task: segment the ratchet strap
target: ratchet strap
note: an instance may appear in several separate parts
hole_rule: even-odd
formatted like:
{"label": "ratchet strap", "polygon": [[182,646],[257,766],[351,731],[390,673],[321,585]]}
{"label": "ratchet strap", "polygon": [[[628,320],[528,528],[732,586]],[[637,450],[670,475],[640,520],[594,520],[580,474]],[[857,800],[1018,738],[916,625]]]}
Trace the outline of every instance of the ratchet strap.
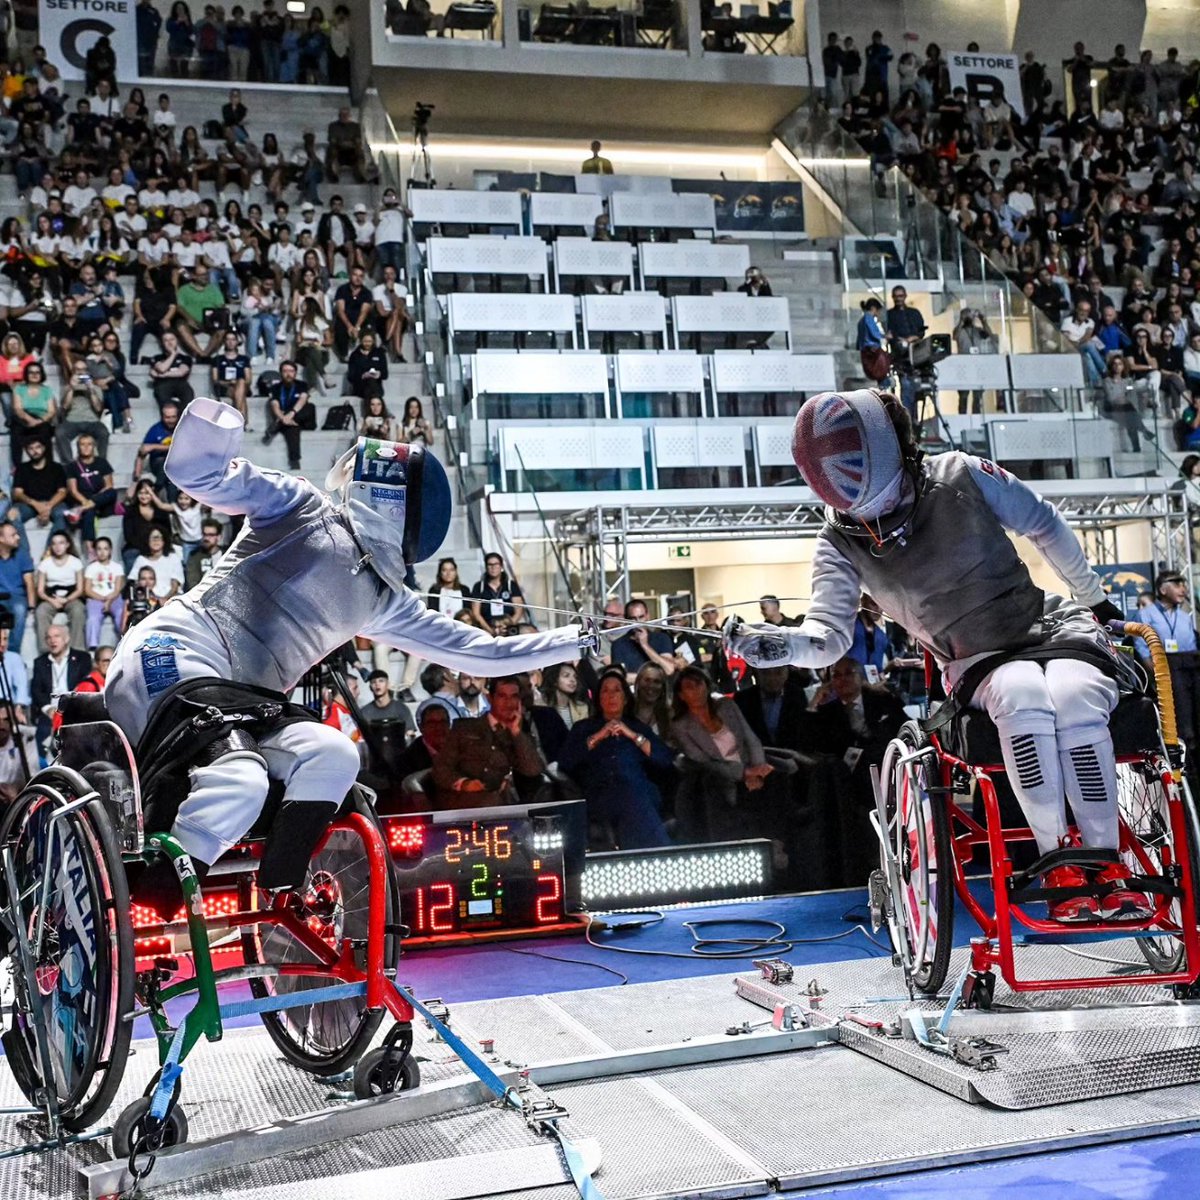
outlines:
{"label": "ratchet strap", "polygon": [[[524,1113],[524,1105],[514,1090],[506,1085],[489,1064],[445,1023],[433,1014],[427,1006],[415,998],[409,990],[403,989],[405,997],[464,1063],[501,1102]],[[604,1200],[603,1195],[593,1180],[580,1149],[558,1128],[558,1118],[535,1116],[533,1122],[556,1139],[573,1182],[582,1200]]]}

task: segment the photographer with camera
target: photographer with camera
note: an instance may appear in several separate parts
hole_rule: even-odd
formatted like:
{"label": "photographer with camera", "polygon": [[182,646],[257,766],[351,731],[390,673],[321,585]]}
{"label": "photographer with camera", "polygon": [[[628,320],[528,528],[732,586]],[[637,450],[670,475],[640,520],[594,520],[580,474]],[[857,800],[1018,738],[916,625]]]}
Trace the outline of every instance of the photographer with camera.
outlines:
{"label": "photographer with camera", "polygon": [[[994,354],[998,349],[998,339],[991,330],[986,318],[981,311],[965,307],[961,311],[959,322],[954,331],[956,353],[965,355]],[[967,415],[969,398],[973,400],[971,411],[976,414],[982,414],[983,389],[974,389],[972,394],[963,389],[958,392],[958,410],[960,415]]]}
{"label": "photographer with camera", "polygon": [[122,634],[139,623],[161,606],[156,594],[157,576],[153,567],[144,565],[138,570],[135,578],[126,584],[125,598],[126,602]]}
{"label": "photographer with camera", "polygon": [[911,345],[923,339],[926,333],[926,324],[921,312],[907,306],[907,292],[903,286],[899,285],[892,288],[893,307],[887,311],[887,329],[893,348],[893,360],[900,379],[902,404],[912,418],[916,420],[916,381],[911,362]]}
{"label": "photographer with camera", "polygon": [[64,463],[70,461],[74,441],[86,434],[99,446],[101,456],[108,451],[109,431],[98,418],[105,412],[104,395],[91,377],[87,359],[77,359],[60,396],[57,409],[57,426],[55,434],[55,448],[59,458]]}

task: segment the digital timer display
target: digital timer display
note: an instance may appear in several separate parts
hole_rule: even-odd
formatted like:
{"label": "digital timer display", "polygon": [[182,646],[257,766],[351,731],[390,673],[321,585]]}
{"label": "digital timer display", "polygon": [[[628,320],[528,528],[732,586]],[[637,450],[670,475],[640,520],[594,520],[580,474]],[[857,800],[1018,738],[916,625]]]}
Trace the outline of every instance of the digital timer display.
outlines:
{"label": "digital timer display", "polygon": [[437,823],[439,816],[385,817],[384,824],[400,890],[401,921],[410,929],[410,941],[452,939],[473,934],[534,931],[564,923],[563,841],[556,819],[527,817],[517,814]]}

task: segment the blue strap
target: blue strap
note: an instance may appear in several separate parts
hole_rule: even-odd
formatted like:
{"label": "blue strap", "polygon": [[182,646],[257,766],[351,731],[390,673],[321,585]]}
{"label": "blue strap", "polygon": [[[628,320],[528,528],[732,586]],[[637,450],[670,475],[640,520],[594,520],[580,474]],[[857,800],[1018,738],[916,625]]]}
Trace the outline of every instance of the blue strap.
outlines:
{"label": "blue strap", "polygon": [[941,1019],[938,1026],[939,1031],[943,1036],[947,1036],[952,1017],[959,1004],[966,981],[972,969],[972,965],[969,960],[961,972],[949,996]]}
{"label": "blue strap", "polygon": [[[518,1110],[524,1109],[521,1101],[481,1057],[444,1023],[432,1014],[427,1006],[406,991],[405,995],[415,1010],[425,1018],[439,1035],[497,1098]],[[588,1171],[582,1154],[577,1147],[558,1127],[557,1121],[548,1119],[540,1123],[557,1139],[569,1172],[582,1200],[605,1200]]]}
{"label": "blue strap", "polygon": [[366,988],[366,983],[337,985],[240,1001],[220,1006],[220,1014],[223,1021],[243,1016],[279,1011],[364,995]]}
{"label": "blue strap", "polygon": [[[182,1073],[182,1067],[179,1062],[188,1017],[184,1018],[176,1029],[166,1058],[161,1069],[159,1081],[151,1100],[149,1116],[160,1123],[166,1116],[176,1083]],[[189,1011],[188,1018],[193,1014]]]}

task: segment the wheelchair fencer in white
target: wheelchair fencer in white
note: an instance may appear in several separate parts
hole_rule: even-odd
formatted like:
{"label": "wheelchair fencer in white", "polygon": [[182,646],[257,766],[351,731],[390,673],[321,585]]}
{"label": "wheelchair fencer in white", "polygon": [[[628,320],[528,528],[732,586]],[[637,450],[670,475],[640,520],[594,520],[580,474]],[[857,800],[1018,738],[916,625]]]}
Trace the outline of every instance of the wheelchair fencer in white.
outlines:
{"label": "wheelchair fencer in white", "polygon": [[[499,639],[430,610],[405,584],[407,567],[436,553],[448,529],[452,503],[447,474],[432,453],[420,447],[362,439],[339,459],[325,480],[331,496],[302,478],[258,467],[239,455],[244,421],[234,408],[202,397],[189,404],[174,433],[165,471],[175,485],[221,513],[246,516],[242,531],[216,568],[184,596],[155,611],[122,638],[109,670],[104,695],[109,714],[136,746],[165,700],[186,692],[189,681],[206,680],[263,688],[283,698],[311,668],[358,634],[481,677],[527,670],[574,658],[596,638],[593,625]],[[201,872],[247,834],[263,809],[272,779],[283,784],[283,795],[270,842],[257,876],[261,887],[272,889],[299,885],[313,848],[355,780],[360,764],[354,743],[333,728],[311,721],[287,722],[256,737],[235,728],[189,767],[190,786],[169,827]],[[179,896],[170,862],[155,863],[137,889],[139,900],[169,909]]]}
{"label": "wheelchair fencer in white", "polygon": [[[795,423],[792,452],[801,476],[828,507],[813,559],[811,604],[799,628],[752,627],[733,619],[726,628],[729,648],[753,666],[824,666],[846,654],[863,590],[933,654],[953,706],[982,708],[997,727],[1007,774],[1042,856],[1068,845],[1067,798],[1083,847],[1112,852],[1112,863],[1093,870],[1062,862],[1044,872],[1044,887],[1077,890],[1098,882],[1097,896],[1074,896],[1051,905],[1051,916],[1063,922],[1146,917],[1151,910],[1146,896],[1120,884],[1132,874],[1118,858],[1118,801],[1115,757],[1108,722],[1127,671],[1099,623],[1124,616],[1109,600],[1073,533],[1052,505],[996,464],[956,451],[925,458],[915,442],[910,419],[895,397],[872,390],[816,395],[801,407]],[[1034,584],[1007,531],[1027,537],[1070,590],[1072,599],[1044,592]]]}

